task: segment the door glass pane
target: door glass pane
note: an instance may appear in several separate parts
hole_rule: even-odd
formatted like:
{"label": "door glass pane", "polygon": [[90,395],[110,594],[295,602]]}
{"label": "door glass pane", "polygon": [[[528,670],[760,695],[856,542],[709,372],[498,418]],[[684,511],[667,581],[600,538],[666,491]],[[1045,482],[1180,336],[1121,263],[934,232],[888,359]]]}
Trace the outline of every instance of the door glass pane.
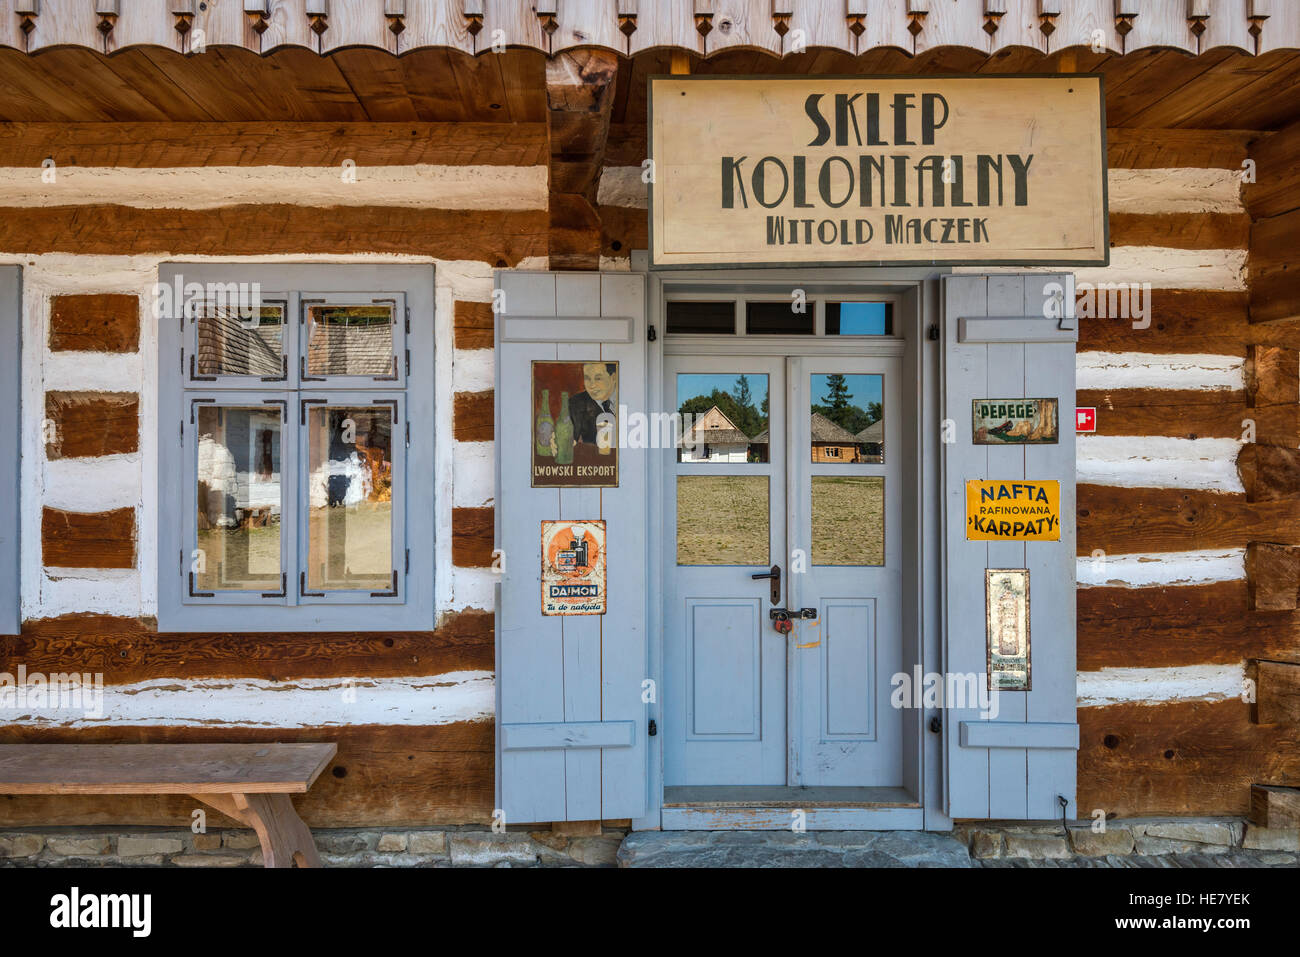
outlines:
{"label": "door glass pane", "polygon": [[279,592],[281,585],[281,413],[278,406],[224,407],[204,404],[197,406],[198,446],[196,486],[198,554],[192,557],[196,591],[238,590]]}
{"label": "door glass pane", "polygon": [[825,307],[825,335],[870,335],[883,336],[892,335],[892,302],[828,302]]}
{"label": "door glass pane", "polygon": [[696,334],[733,335],[735,331],[735,305],[733,301],[670,301],[666,304],[667,334]]}
{"label": "door glass pane", "polygon": [[750,302],[745,303],[746,321],[746,333],[754,335],[812,335],[814,331],[815,304],[811,301],[792,301]]}
{"label": "door glass pane", "polygon": [[263,377],[280,377],[284,375],[283,361],[284,349],[284,304],[264,304],[244,315],[238,310],[207,304],[196,321],[196,346],[193,372],[201,376],[248,375]]}
{"label": "door glass pane", "polygon": [[677,437],[677,456],[679,462],[740,463],[768,462],[768,375],[759,373],[677,374],[677,408],[682,418]]}
{"label": "door glass pane", "polygon": [[392,501],[392,413],[389,407],[316,407],[309,409],[307,442],[308,496],[308,520],[307,591],[342,590],[386,591],[392,588],[393,556]]}
{"label": "door glass pane", "polygon": [[738,565],[765,566],[769,564],[769,478],[763,475],[678,475],[677,480],[677,565]]}
{"label": "door glass pane", "polygon": [[839,374],[812,374],[810,383],[811,411],[811,462],[818,464],[849,464],[862,463],[879,464],[884,462],[883,374]]}
{"label": "door glass pane", "polygon": [[309,376],[351,375],[378,376],[395,376],[396,372],[393,338],[394,307],[390,302],[360,305],[338,305],[320,304],[307,306],[308,338],[305,370]]}
{"label": "door glass pane", "polygon": [[882,477],[837,475],[814,475],[811,480],[812,510],[812,564],[817,565],[884,565],[884,481]]}

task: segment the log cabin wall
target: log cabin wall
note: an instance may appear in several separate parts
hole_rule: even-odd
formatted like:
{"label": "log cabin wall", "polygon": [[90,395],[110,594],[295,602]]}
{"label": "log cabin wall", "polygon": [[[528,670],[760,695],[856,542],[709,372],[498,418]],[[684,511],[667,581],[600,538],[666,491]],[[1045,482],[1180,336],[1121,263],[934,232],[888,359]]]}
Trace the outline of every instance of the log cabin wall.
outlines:
{"label": "log cabin wall", "polygon": [[[1294,612],[1300,505],[1265,448],[1297,447],[1296,309],[1270,312],[1279,295],[1258,277],[1280,273],[1296,201],[1294,149],[1294,93],[1300,83],[1300,57],[1273,43],[1264,62],[1228,49],[1194,58],[1176,50],[1062,54],[943,46],[922,29],[908,49],[816,50],[775,61],[781,37],[758,49],[684,34],[690,54],[654,50],[620,62],[611,95],[584,104],[546,97],[546,56],[534,49],[479,60],[453,51],[417,50],[397,60],[371,49],[340,50],[327,59],[299,46],[260,57],[247,49],[221,48],[191,59],[182,84],[159,83],[180,57],[151,47],[122,49],[112,57],[56,44],[29,60],[17,33],[0,52],[0,76],[10,83],[0,140],[0,261],[24,266],[23,635],[3,644],[0,671],[101,672],[112,690],[107,721],[17,719],[0,726],[0,741],[338,740],[340,758],[298,806],[311,826],[488,824],[492,808],[493,267],[547,268],[557,249],[571,266],[622,270],[646,243],[644,78],[683,62],[691,71],[847,73],[1107,71],[1113,265],[1077,273],[1081,282],[1151,283],[1149,327],[1135,328],[1132,317],[1081,322],[1078,404],[1098,406],[1098,433],[1079,442],[1079,808],[1121,815],[1245,813],[1253,784],[1295,784],[1300,776],[1300,745],[1282,702],[1289,677],[1273,663],[1300,664]],[[151,617],[156,607],[156,334],[149,295],[160,261],[232,261],[423,261],[437,268],[438,628],[426,633],[307,635],[159,635]],[[185,799],[0,797],[1,824],[186,824],[192,806]],[[572,155],[566,189],[550,178],[555,129],[605,129],[604,153]],[[1257,160],[1257,185],[1241,185],[1244,159]],[[1248,674],[1260,689],[1255,709],[1241,697]],[[45,158],[56,158],[56,182],[38,184]],[[359,167],[356,184],[338,176],[346,159]],[[283,43],[283,18],[267,32]]]}
{"label": "log cabin wall", "polygon": [[[492,270],[497,267],[545,268],[547,235],[546,129],[542,123],[414,123],[397,126],[288,124],[9,124],[3,130],[5,166],[24,168],[21,186],[6,177],[0,261],[24,266],[23,634],[4,643],[0,671],[103,673],[106,715],[15,716],[0,728],[0,741],[338,741],[340,756],[300,804],[305,819],[317,826],[490,823],[493,804],[493,641]],[[437,449],[437,628],[427,633],[335,634],[160,634],[156,627],[156,529],[164,514],[156,500],[157,334],[152,291],[160,261],[232,261],[424,262],[435,268],[436,327]],[[0,799],[0,820],[9,825],[94,823],[176,825],[188,822],[192,803],[183,798],[6,798]],[[53,154],[63,160],[52,184],[40,184],[41,158]],[[357,163],[357,183],[343,182],[344,159]],[[280,181],[268,205],[267,177]]]}

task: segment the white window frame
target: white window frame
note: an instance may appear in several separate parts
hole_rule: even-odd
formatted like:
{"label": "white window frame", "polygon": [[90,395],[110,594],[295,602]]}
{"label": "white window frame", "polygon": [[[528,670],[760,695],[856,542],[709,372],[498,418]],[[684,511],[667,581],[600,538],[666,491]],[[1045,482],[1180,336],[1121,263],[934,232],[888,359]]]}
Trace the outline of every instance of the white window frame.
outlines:
{"label": "white window frame", "polygon": [[[213,283],[257,284],[263,301],[284,302],[283,376],[199,376],[195,368],[196,337],[194,316],[165,296],[158,298],[159,372],[158,599],[160,631],[184,632],[253,632],[430,630],[434,624],[435,511],[434,490],[434,273],[431,265],[273,264],[164,263],[159,268],[159,287],[197,292]],[[389,406],[393,415],[393,588],[312,592],[306,582],[308,476],[306,410],[320,405]],[[197,432],[191,410],[201,403],[277,409],[281,416],[281,589],[262,592],[249,590],[195,591],[191,571],[197,544]],[[377,376],[304,377],[308,305],[321,299],[340,306],[392,301],[394,373]]]}

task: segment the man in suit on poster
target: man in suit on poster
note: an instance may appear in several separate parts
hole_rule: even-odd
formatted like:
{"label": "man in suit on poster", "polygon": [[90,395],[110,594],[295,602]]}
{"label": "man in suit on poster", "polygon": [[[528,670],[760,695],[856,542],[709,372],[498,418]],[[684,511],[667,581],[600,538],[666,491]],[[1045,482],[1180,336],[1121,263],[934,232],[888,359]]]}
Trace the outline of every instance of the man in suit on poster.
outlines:
{"label": "man in suit on poster", "polygon": [[615,417],[617,413],[617,362],[596,362],[583,364],[583,374],[585,391],[577,393],[570,401],[570,418],[573,424],[575,440],[593,445],[597,444],[598,417],[605,413]]}

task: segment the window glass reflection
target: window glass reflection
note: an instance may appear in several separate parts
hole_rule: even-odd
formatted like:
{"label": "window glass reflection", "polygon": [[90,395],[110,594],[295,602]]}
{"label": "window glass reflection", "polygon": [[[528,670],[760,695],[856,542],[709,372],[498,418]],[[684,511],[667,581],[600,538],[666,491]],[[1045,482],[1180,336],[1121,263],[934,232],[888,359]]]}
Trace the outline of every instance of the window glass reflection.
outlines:
{"label": "window glass reflection", "polygon": [[769,478],[763,475],[678,475],[677,480],[677,565],[732,565],[765,566],[769,564]]}
{"label": "window glass reflection", "polygon": [[198,440],[197,483],[197,551],[193,564],[195,591],[279,591],[281,587],[281,413],[278,407],[224,407],[204,404],[197,407]]}
{"label": "window glass reflection", "polygon": [[813,565],[884,565],[884,479],[880,477],[840,475],[812,476],[812,534],[811,539],[812,561]]}
{"label": "window glass reflection", "polygon": [[816,464],[881,464],[884,460],[883,374],[815,374],[810,377],[811,415],[811,461]]}
{"label": "window glass reflection", "polygon": [[679,462],[739,464],[768,462],[769,458],[769,411],[768,378],[767,374],[697,373],[677,375],[677,408],[681,416],[677,454]]}

